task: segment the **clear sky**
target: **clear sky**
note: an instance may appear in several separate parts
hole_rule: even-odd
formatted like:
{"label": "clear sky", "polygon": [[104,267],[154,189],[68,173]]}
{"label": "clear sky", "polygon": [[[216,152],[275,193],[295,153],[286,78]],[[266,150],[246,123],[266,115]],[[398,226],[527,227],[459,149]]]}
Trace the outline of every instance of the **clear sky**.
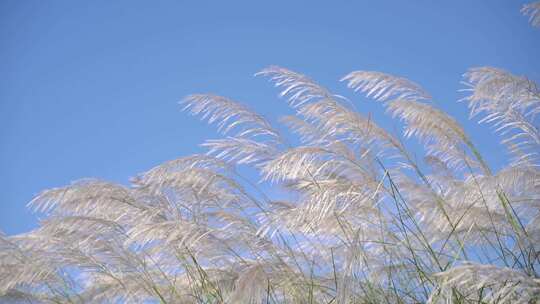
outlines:
{"label": "clear sky", "polygon": [[177,102],[188,94],[212,92],[241,101],[274,121],[289,110],[277,96],[277,91],[264,79],[252,77],[254,73],[269,65],[279,65],[309,75],[335,93],[347,96],[363,112],[373,112],[384,126],[400,128],[398,124],[383,117],[379,106],[349,91],[339,79],[352,70],[377,70],[404,76],[420,84],[432,94],[437,105],[462,121],[488,160],[497,164],[501,149],[487,130],[467,121],[465,104],[455,102],[465,94],[459,92],[461,76],[469,67],[491,65],[540,81],[540,29],[533,29],[519,11],[524,2],[515,0],[455,1],[115,1],[39,1],[1,0],[0,9],[0,229],[9,234],[24,232],[36,226],[38,220],[26,207],[27,202],[43,189],[60,186],[82,177],[94,177],[125,183],[131,177],[164,161],[203,150],[197,145],[207,138],[217,136],[212,128],[181,112]]}

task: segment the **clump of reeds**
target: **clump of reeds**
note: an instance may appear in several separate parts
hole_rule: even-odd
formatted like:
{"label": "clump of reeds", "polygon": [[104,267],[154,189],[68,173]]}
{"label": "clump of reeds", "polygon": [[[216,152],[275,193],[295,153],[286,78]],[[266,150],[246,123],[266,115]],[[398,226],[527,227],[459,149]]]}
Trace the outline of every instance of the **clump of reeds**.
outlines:
{"label": "clump of reeds", "polygon": [[[404,125],[404,138],[417,138],[425,148],[424,159],[418,161],[399,135],[386,131],[370,117],[352,109],[344,97],[335,95],[305,76],[280,67],[268,67],[259,73],[275,84],[296,115],[281,119],[301,143],[294,147],[270,122],[241,104],[224,97],[206,94],[190,95],[182,103],[184,110],[216,125],[226,137],[205,142],[209,154],[184,157],[164,163],[134,178],[129,186],[88,179],[41,193],[29,205],[46,216],[38,229],[24,234],[0,237],[0,294],[5,301],[36,303],[156,302],[169,303],[540,303],[540,169],[540,132],[539,127],[540,91],[533,81],[493,67],[472,68],[464,75],[471,118],[492,126],[511,156],[503,168],[495,172],[458,121],[436,107],[430,94],[408,79],[374,71],[355,71],[342,78],[352,90],[375,100]],[[285,190],[284,198],[276,200],[262,190],[261,183]],[[533,24],[538,25],[539,1],[524,7]],[[237,167],[246,165],[259,172],[260,180],[254,180]]]}

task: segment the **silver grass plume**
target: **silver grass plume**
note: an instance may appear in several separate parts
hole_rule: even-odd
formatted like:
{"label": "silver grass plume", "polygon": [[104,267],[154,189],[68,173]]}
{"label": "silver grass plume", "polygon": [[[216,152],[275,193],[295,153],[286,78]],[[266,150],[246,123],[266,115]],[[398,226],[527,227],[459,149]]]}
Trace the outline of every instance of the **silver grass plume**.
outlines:
{"label": "silver grass plume", "polygon": [[185,107],[182,109],[187,110],[194,115],[201,115],[201,119],[207,119],[209,124],[216,123],[220,132],[226,134],[235,129],[239,129],[235,136],[240,137],[253,137],[265,135],[269,136],[274,139],[279,139],[279,135],[264,118],[260,115],[251,111],[239,103],[220,96],[209,94],[197,94],[186,97],[181,103]]}
{"label": "silver grass plume", "polygon": [[540,299],[540,280],[531,277],[518,271],[508,268],[502,268],[491,265],[484,265],[469,263],[454,267],[448,270],[434,275],[440,283],[440,287],[436,289],[429,299],[428,303],[448,303],[448,301],[460,301],[465,302],[476,301],[480,301],[484,303],[521,303],[525,304],[530,303],[537,303]]}
{"label": "silver grass plume", "polygon": [[388,104],[388,110],[394,117],[398,117],[406,123],[404,134],[407,137],[417,137],[426,144],[428,156],[435,156],[451,167],[460,169],[468,165],[472,167],[476,167],[477,162],[469,157],[467,150],[467,145],[470,145],[470,141],[462,127],[457,121],[442,111],[428,104],[410,100],[394,100]]}
{"label": "silver grass plume", "polygon": [[469,106],[471,117],[481,116],[479,122],[492,124],[496,131],[504,137],[503,142],[514,155],[514,165],[539,164],[540,134],[538,114],[540,113],[540,91],[534,82],[526,78],[513,75],[503,70],[490,67],[471,68],[465,75],[471,95],[465,98]]}
{"label": "silver grass plume", "polygon": [[412,100],[431,99],[431,96],[421,87],[417,84],[405,78],[375,71],[354,71],[342,78],[341,81],[347,81],[347,86],[355,91],[359,91],[363,93],[368,97],[380,101],[386,101],[392,99]]}
{"label": "silver grass plume", "polygon": [[537,2],[532,2],[528,4],[525,4],[521,10],[521,12],[525,15],[529,16],[529,21],[532,25],[536,27],[540,27],[540,1],[535,1]]}
{"label": "silver grass plume", "polygon": [[202,145],[210,148],[209,154],[215,155],[216,157],[230,162],[239,164],[264,162],[277,152],[277,147],[282,141],[280,134],[274,130],[268,121],[260,115],[251,111],[239,103],[224,97],[208,94],[199,94],[186,97],[182,102],[184,106],[183,110],[187,110],[194,115],[200,115],[203,120],[207,119],[209,123],[216,123],[220,132],[227,134],[236,129],[236,134],[223,139],[209,140]]}
{"label": "silver grass plume", "polygon": [[[168,161],[136,176],[128,186],[95,179],[82,179],[64,187],[47,190],[36,196],[28,205],[44,216],[38,229],[15,236],[0,235],[0,301],[18,303],[254,303],[536,303],[539,297],[540,203],[540,171],[535,164],[505,165],[498,171],[478,170],[483,161],[464,128],[449,116],[424,101],[432,98],[417,85],[405,79],[376,72],[354,73],[347,77],[353,87],[378,100],[406,125],[405,135],[419,137],[426,147],[425,165],[415,162],[406,146],[367,116],[355,111],[344,97],[335,95],[300,73],[273,66],[260,73],[270,77],[297,113],[282,120],[303,142],[298,146],[287,144],[264,118],[232,100],[214,95],[193,95],[184,100],[184,109],[216,125],[226,138],[207,141],[208,154],[184,157]],[[475,103],[487,109],[499,109],[500,100],[513,95],[505,93],[508,80],[525,81],[503,73],[503,82],[487,77],[489,95],[480,89],[483,78],[475,78]],[[520,104],[528,104],[524,117],[535,117],[536,100],[511,105],[516,112]],[[252,180],[253,175],[243,176],[242,164],[261,175],[257,183]],[[453,170],[458,164],[471,166],[469,171]],[[508,214],[519,220],[517,227]]]}

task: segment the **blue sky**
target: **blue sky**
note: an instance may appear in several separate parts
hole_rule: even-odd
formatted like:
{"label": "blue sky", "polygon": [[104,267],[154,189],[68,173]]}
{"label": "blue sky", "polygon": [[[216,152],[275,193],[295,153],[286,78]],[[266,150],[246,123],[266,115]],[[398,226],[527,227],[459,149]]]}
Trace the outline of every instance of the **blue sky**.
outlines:
{"label": "blue sky", "polygon": [[25,206],[42,189],[61,186],[82,177],[94,177],[125,183],[131,177],[164,161],[204,150],[198,146],[204,139],[217,136],[212,128],[181,112],[177,102],[188,94],[210,92],[226,96],[242,102],[274,121],[281,115],[290,113],[283,101],[277,98],[277,91],[264,79],[252,77],[254,73],[269,65],[279,65],[308,75],[334,92],[349,97],[361,112],[372,112],[383,126],[399,129],[399,124],[384,117],[378,105],[352,93],[338,80],[352,70],[377,70],[404,76],[420,84],[434,96],[435,103],[463,123],[488,160],[495,164],[500,163],[501,149],[489,131],[467,120],[465,104],[455,102],[462,97],[461,75],[470,67],[487,65],[499,67],[540,81],[540,29],[531,28],[519,11],[524,2],[506,0],[480,1],[230,1],[34,1],[4,0],[0,3],[0,182],[0,229],[9,234],[24,232],[36,226],[38,220]]}

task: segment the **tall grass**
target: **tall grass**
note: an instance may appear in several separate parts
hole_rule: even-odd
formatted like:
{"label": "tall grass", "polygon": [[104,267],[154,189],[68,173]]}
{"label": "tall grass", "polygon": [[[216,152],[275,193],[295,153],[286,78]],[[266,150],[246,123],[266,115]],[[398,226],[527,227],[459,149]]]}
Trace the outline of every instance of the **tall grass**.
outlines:
{"label": "tall grass", "polygon": [[[352,109],[348,100],[323,88],[308,77],[280,67],[269,67],[257,74],[273,82],[296,114],[281,119],[301,144],[294,146],[264,118],[237,102],[221,96],[202,94],[188,96],[181,104],[184,110],[217,126],[224,138],[205,141],[208,155],[192,155],[167,162],[135,177],[130,186],[89,179],[81,180],[64,187],[44,191],[29,203],[33,209],[47,215],[38,229],[24,234],[0,237],[0,300],[25,303],[370,303],[540,303],[540,132],[539,127],[540,91],[533,81],[493,67],[471,68],[464,76],[466,96],[472,119],[493,127],[510,156],[504,167],[496,172],[485,160],[464,128],[454,119],[433,105],[431,95],[411,80],[375,71],[354,71],[341,79],[354,91],[376,101],[405,126],[403,136],[386,131],[371,118]],[[415,137],[425,148],[424,160],[417,160],[402,139]],[[533,24],[538,26],[539,1],[523,8]],[[271,187],[284,189],[287,199],[275,200],[261,189]],[[252,180],[237,168],[247,166],[259,172],[260,180]]]}

